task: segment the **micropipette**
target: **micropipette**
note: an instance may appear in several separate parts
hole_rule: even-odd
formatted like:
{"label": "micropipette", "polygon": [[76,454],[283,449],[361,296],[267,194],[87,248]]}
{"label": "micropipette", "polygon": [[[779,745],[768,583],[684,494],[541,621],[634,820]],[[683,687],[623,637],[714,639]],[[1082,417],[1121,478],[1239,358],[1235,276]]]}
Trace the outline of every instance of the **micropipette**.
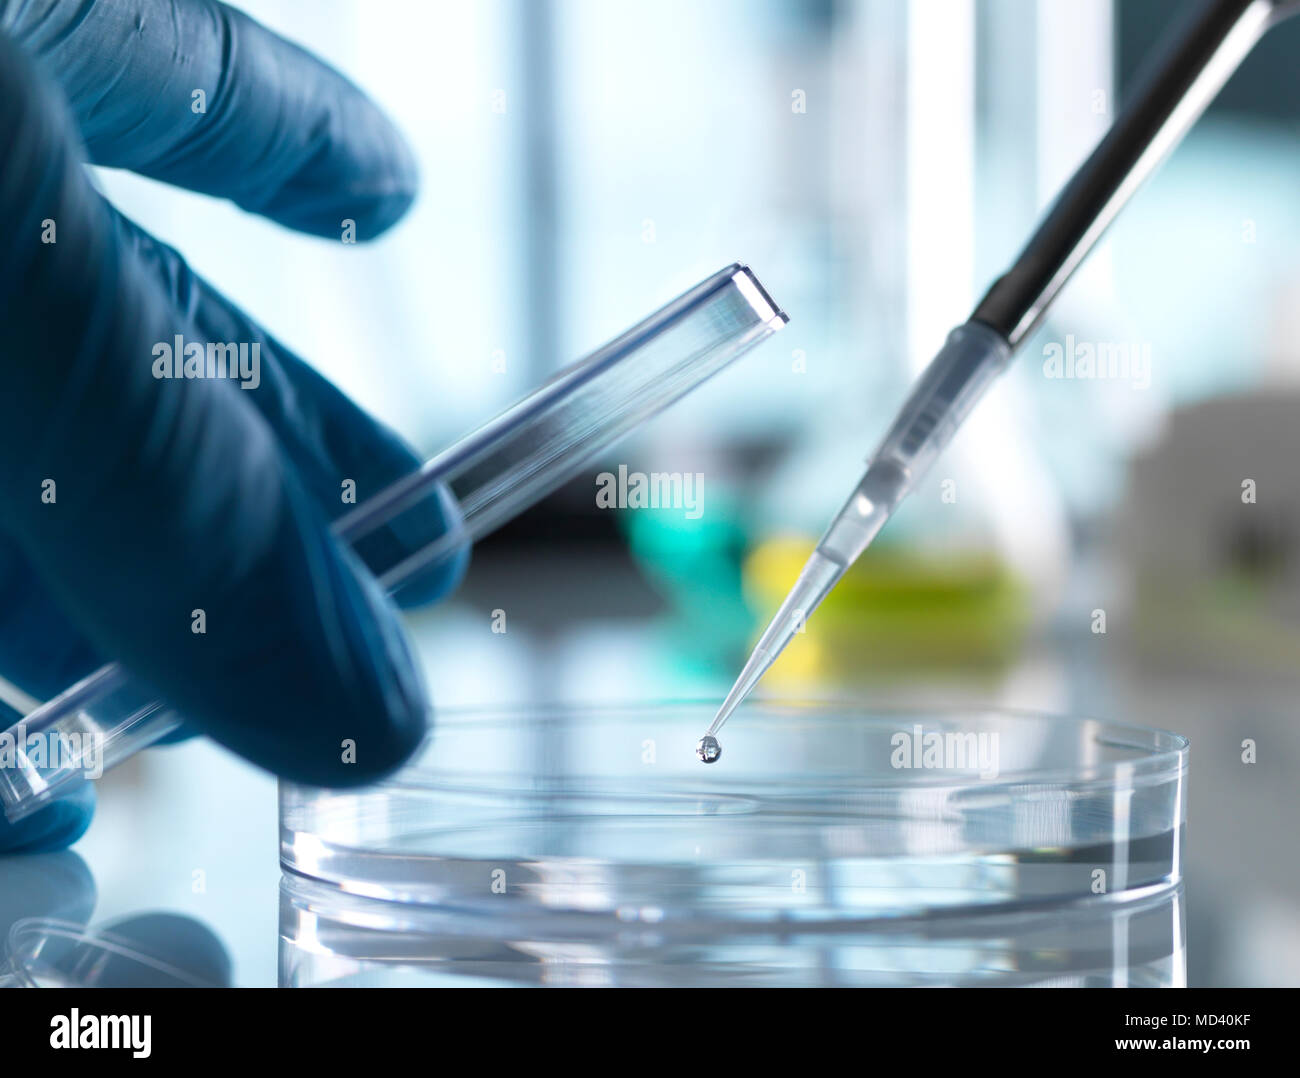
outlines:
{"label": "micropipette", "polygon": [[913,389],[876,451],[870,457],[863,477],[820,540],[783,603],[766,628],[695,751],[702,761],[713,764],[722,756],[717,733],[852,564],[870,544],[905,496],[914,488],[1021,343],[1038,326],[1056,296],[1133,193],[1174,148],[1260,38],[1278,22],[1300,10],[1298,0],[1211,0],[1166,42],[1143,73],[1132,98],[1095,149],[1068,182],[1009,271],[995,281],[966,323],[954,329]]}

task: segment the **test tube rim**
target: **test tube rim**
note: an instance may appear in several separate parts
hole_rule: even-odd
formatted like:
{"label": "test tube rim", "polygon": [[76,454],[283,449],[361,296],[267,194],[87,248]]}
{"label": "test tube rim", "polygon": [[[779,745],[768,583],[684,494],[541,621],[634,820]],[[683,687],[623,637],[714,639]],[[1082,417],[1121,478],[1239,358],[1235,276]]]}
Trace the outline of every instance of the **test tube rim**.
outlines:
{"label": "test tube rim", "polygon": [[686,317],[715,298],[723,290],[733,284],[754,310],[758,324],[766,323],[778,330],[790,321],[747,264],[734,262],[687,290],[605,344],[557,372],[552,377],[421,465],[418,469],[388,487],[334,522],[335,535],[350,541],[361,538],[392,519],[515,426],[542,415],[558,401],[613,368],[671,323]]}

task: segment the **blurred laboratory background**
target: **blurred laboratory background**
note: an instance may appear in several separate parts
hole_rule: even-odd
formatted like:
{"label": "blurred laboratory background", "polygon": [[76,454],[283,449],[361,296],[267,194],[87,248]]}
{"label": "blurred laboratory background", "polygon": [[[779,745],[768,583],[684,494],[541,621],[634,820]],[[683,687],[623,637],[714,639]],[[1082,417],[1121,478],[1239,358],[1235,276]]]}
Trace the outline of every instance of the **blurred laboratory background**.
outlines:
{"label": "blurred laboratory background", "polygon": [[[329,59],[391,111],[422,165],[422,195],[407,220],[375,245],[356,247],[294,235],[228,206],[115,172],[98,173],[105,193],[375,414],[431,454],[716,268],[745,261],[792,318],[787,329],[481,545],[460,595],[411,619],[437,705],[721,697],[920,368],[1016,253],[1054,193],[1107,128],[1153,41],[1190,6],[1175,0],[618,0],[317,0],[245,0],[235,5]],[[1267,37],[1161,172],[1137,196],[929,477],[763,683],[767,695],[1011,707],[1088,715],[1179,731],[1192,739],[1186,848],[1188,983],[1300,984],[1300,835],[1294,779],[1300,761],[1300,159],[1300,19]],[[210,924],[230,949],[240,983],[275,982],[275,783],[206,744],[138,756],[102,782],[100,817],[78,850],[94,874],[100,916],[123,917],[142,906],[182,910]],[[596,474],[618,470],[700,475],[697,508],[599,509]]]}

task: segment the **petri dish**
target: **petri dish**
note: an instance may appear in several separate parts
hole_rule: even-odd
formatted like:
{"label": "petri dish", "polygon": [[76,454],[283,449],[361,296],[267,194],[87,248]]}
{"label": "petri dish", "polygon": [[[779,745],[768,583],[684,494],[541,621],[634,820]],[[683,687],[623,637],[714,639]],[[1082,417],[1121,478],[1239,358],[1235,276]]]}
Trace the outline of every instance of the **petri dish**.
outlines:
{"label": "petri dish", "polygon": [[[809,963],[845,970],[841,983],[886,983],[901,972],[953,984],[991,969],[1023,970],[1028,955],[1047,955],[1044,977],[1115,976],[1080,962],[1077,941],[1107,937],[1106,924],[1156,918],[1157,984],[1178,976],[1187,741],[1177,735],[1091,719],[998,711],[879,711],[851,703],[767,701],[744,706],[744,727],[726,742],[722,760],[705,769],[692,751],[711,702],[581,708],[559,707],[442,712],[420,757],[392,779],[362,790],[328,791],[281,784],[281,851],[293,947],[298,914],[377,932],[405,923],[433,956],[457,940],[478,939],[486,950],[462,975],[508,981],[540,974],[526,954],[569,955],[600,968],[613,983],[773,982],[795,970],[794,983],[812,983]],[[1053,926],[1069,934],[1055,950],[1042,942]],[[995,941],[992,953],[969,942],[986,934]]]}

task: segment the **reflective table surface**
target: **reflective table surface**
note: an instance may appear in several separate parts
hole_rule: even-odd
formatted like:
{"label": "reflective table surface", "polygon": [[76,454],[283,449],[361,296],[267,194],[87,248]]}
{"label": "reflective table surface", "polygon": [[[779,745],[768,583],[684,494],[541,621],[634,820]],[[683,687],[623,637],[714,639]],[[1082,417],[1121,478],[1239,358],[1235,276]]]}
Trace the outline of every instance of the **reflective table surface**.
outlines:
{"label": "reflective table surface", "polygon": [[[854,942],[872,970],[894,969],[872,983],[970,983],[969,970],[997,968],[1017,983],[1300,984],[1300,832],[1288,812],[1300,750],[1294,683],[1145,666],[1087,636],[1086,624],[1077,637],[1057,631],[1032,644],[1001,677],[931,676],[871,688],[880,705],[981,706],[1096,715],[1178,731],[1191,739],[1183,888],[1143,895],[1123,910],[1090,913],[1070,936],[1073,965],[1060,963],[1060,935],[1030,916],[989,923],[912,923]],[[278,854],[277,783],[204,741],[144,753],[101,780],[98,815],[88,835],[70,852],[0,862],[0,919],[7,949],[0,983],[425,984],[482,976],[481,968],[460,968],[484,939],[429,918],[282,875]],[[572,601],[574,581],[555,574],[572,615],[556,622],[517,616],[506,634],[490,632],[494,596],[469,593],[413,624],[437,699],[444,707],[551,700],[621,701],[672,696],[703,699],[724,691],[729,669],[690,662],[691,650],[654,609],[623,610],[607,589],[583,611]],[[598,962],[587,968],[569,952],[531,955],[515,979],[532,983],[611,983]],[[779,940],[769,951],[757,983],[843,984],[838,962],[781,964]],[[653,926],[633,923],[631,945],[654,948]],[[638,983],[687,983],[652,965]],[[970,963],[970,954],[997,939],[996,960]],[[1255,763],[1242,762],[1244,739],[1261,746]],[[959,956],[946,972],[939,960]],[[540,595],[538,609],[557,608]]]}

